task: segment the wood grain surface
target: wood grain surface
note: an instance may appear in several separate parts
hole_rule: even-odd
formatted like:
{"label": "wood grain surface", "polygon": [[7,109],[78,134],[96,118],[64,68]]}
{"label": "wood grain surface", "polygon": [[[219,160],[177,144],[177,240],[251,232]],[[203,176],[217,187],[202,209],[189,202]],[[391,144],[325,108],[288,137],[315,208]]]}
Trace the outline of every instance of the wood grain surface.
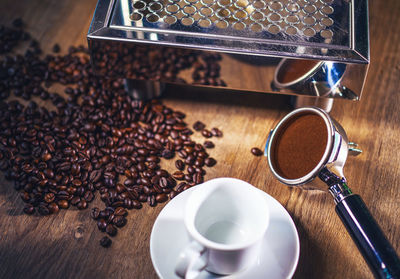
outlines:
{"label": "wood grain surface", "polygon": [[[284,96],[238,92],[233,93],[216,90],[185,89],[169,86],[164,97],[164,104],[187,113],[186,123],[192,124],[197,120],[202,120],[209,127],[218,127],[224,132],[224,136],[215,140],[216,147],[210,153],[219,163],[207,172],[206,179],[227,176],[245,180],[273,196],[286,208],[294,220],[300,237],[301,248],[299,264],[294,278],[372,278],[369,269],[334,211],[334,202],[329,194],[286,187],[275,180],[269,172],[266,158],[252,156],[250,149],[255,146],[262,148],[266,140],[267,132],[289,111],[288,98]],[[23,215],[23,203],[9,182],[0,174],[0,278],[157,278],[150,259],[149,240],[152,226],[163,205],[152,208],[145,205],[143,209],[130,211],[127,226],[120,230],[110,249],[103,249],[98,242],[102,235],[89,215],[89,211],[63,210],[58,214],[44,217]],[[370,0],[371,64],[361,102],[337,100],[331,113],[345,128],[350,139],[358,143],[363,151],[362,155],[348,159],[345,171],[350,186],[354,192],[361,195],[397,252],[400,253],[400,132],[399,128],[400,118],[400,0],[381,1]],[[59,43],[64,53],[69,45],[86,44],[86,35],[97,0],[62,0],[22,1],[0,0],[0,24],[9,24],[14,18],[21,17],[34,37],[38,38],[45,52],[49,52],[54,43]],[[91,205],[101,204],[97,198]]]}

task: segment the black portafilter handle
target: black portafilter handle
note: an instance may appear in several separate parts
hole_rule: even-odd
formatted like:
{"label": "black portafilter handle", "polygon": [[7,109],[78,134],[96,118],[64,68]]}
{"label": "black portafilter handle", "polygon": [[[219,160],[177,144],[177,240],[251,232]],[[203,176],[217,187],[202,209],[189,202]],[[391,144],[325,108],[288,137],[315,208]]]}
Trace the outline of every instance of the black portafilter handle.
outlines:
{"label": "black portafilter handle", "polygon": [[345,180],[340,178],[325,168],[319,174],[319,178],[329,186],[329,190],[335,199],[336,205],[336,211],[368,265],[370,269],[376,278],[388,279],[393,278],[400,279],[400,260],[394,249],[371,214],[360,196],[352,193],[348,187]]}

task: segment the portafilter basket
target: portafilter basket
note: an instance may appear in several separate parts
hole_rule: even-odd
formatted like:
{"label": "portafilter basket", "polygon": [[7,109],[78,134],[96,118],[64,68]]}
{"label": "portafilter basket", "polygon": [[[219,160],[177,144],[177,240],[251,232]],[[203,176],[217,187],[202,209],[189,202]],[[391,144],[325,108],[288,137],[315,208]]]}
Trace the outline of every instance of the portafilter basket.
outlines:
{"label": "portafilter basket", "polygon": [[[149,97],[156,96],[163,86],[148,83],[173,83],[177,84],[269,93],[287,94],[319,98],[341,98],[356,100],[360,98],[369,63],[368,0],[99,0],[93,18],[87,37],[93,66],[97,75],[114,78],[126,78],[127,89],[136,88],[135,97],[146,98],[146,94],[138,94],[138,88],[151,91]],[[304,72],[304,67],[300,65],[300,72],[296,74],[297,78],[282,83],[276,76],[285,76],[286,71],[293,61],[305,64],[315,63],[319,66]]]}
{"label": "portafilter basket", "polygon": [[[287,185],[303,187],[307,189],[314,187],[319,190],[331,192],[336,204],[336,211],[376,278],[400,278],[400,259],[362,200],[360,196],[352,193],[343,174],[343,169],[349,150],[354,153],[353,144],[349,143],[344,129],[324,111],[315,107],[305,107],[293,111],[284,117],[269,134],[264,154],[268,157],[268,163],[272,173],[279,181]],[[286,170],[295,165],[302,167],[300,158],[314,155],[306,153],[310,144],[318,145],[318,156],[311,168],[304,170],[300,176],[290,174]],[[302,150],[298,149],[298,143],[285,140],[291,128],[293,133],[294,126],[297,137],[295,140],[302,140]],[[281,160],[280,148],[291,149],[294,145],[297,149],[293,150],[287,159]],[[317,177],[324,183],[320,184],[312,183]],[[320,122],[304,121],[306,116],[308,121],[313,117]],[[303,132],[310,134],[312,138],[299,135]],[[320,138],[314,132],[318,130],[319,134],[324,135]]]}

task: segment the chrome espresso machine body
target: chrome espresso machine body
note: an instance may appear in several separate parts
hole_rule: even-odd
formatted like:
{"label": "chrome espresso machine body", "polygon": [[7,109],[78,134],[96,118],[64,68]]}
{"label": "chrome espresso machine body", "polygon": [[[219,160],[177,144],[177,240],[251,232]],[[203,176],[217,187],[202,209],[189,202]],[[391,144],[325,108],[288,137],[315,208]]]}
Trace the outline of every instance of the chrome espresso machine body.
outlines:
{"label": "chrome espresso machine body", "polygon": [[341,98],[356,100],[360,98],[367,73],[369,61],[368,0],[99,0],[93,18],[87,37],[93,66],[97,75],[113,78],[125,78],[127,88],[138,98],[150,98],[160,93],[164,83],[169,83],[224,88],[235,90],[296,95],[314,97],[314,99]]}

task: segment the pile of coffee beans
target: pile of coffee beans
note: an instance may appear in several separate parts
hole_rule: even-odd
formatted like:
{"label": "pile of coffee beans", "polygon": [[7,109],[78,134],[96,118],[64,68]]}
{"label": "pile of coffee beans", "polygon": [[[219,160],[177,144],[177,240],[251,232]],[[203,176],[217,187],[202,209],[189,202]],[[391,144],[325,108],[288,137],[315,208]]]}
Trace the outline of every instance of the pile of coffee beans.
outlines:
{"label": "pile of coffee beans", "polygon": [[[208,140],[203,145],[191,139],[193,132],[184,120],[185,114],[167,107],[159,99],[146,102],[134,100],[125,93],[122,80],[99,79],[92,73],[87,49],[82,46],[69,48],[66,55],[42,55],[40,44],[24,31],[22,21],[17,20],[12,28],[0,26],[0,44],[1,48],[0,63],[0,170],[4,172],[5,178],[14,182],[14,187],[19,193],[25,204],[23,211],[27,214],[49,215],[70,207],[86,210],[98,192],[105,208],[92,208],[90,213],[100,230],[113,237],[127,222],[128,210],[142,208],[145,203],[152,207],[165,202],[187,189],[204,181],[206,168],[216,165],[216,160],[207,153],[206,148],[213,148],[215,144]],[[162,159],[174,159],[177,171],[171,174],[159,165]],[[222,132],[216,128],[206,131],[204,123],[197,130],[205,137],[222,136]],[[99,243],[104,247],[109,247],[112,242],[106,235]],[[55,86],[61,86],[65,92],[59,94],[52,91]],[[12,52],[13,48],[25,49],[24,55]],[[58,44],[52,48],[54,53],[62,51]]]}

